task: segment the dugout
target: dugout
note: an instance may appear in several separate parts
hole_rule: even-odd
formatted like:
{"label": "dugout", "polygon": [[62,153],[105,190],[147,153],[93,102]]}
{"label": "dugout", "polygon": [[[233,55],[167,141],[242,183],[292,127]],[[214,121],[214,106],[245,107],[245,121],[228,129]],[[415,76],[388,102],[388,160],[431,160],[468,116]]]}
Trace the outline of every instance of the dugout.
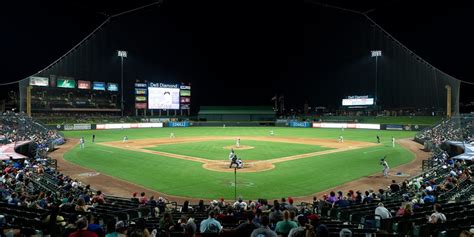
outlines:
{"label": "dugout", "polygon": [[275,121],[276,113],[271,106],[201,106],[198,115],[198,120],[201,121]]}

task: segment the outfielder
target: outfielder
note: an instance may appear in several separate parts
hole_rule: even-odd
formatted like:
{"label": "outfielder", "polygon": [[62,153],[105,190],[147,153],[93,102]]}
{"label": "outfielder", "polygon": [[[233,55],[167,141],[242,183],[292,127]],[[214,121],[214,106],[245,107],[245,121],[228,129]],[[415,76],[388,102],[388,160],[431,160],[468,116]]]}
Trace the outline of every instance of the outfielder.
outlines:
{"label": "outfielder", "polygon": [[394,149],[395,145],[395,139],[396,138],[392,137],[392,146]]}
{"label": "outfielder", "polygon": [[170,138],[175,138],[175,136],[174,132],[171,132],[170,134]]}

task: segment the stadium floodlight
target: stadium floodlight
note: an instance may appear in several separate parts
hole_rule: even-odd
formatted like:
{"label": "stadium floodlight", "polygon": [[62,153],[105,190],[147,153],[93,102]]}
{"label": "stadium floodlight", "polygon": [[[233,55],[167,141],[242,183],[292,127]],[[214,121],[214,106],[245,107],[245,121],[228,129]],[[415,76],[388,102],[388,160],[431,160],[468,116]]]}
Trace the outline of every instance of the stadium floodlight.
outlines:
{"label": "stadium floodlight", "polygon": [[124,113],[124,102],[123,95],[124,97],[123,88],[124,88],[123,83],[123,61],[127,56],[127,51],[122,50],[118,50],[117,52],[117,56],[121,58],[121,117],[123,117]]}
{"label": "stadium floodlight", "polygon": [[371,53],[371,57],[377,57],[382,56],[382,51],[380,50],[372,50]]}
{"label": "stadium floodlight", "polygon": [[378,67],[378,57],[381,57],[382,55],[382,51],[380,50],[372,50],[371,53],[371,57],[375,57],[375,81],[374,98],[374,105],[376,108],[377,102],[377,83],[378,71],[377,73]]}
{"label": "stadium floodlight", "polygon": [[127,51],[120,50],[116,51],[118,52],[118,56],[121,57],[122,57],[126,58],[127,56]]}

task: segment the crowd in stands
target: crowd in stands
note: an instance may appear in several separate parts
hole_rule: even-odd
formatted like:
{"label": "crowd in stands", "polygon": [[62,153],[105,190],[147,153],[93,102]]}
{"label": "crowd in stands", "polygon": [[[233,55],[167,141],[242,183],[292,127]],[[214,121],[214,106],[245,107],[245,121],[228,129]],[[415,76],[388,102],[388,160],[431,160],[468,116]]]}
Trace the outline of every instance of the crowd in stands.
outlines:
{"label": "crowd in stands", "polygon": [[[440,153],[433,156],[434,168],[400,183],[393,180],[390,186],[372,190],[357,190],[333,191],[320,197],[313,197],[312,202],[295,203],[291,196],[272,201],[264,199],[227,201],[223,198],[206,203],[202,200],[192,206],[188,200],[179,205],[162,197],[147,196],[145,192],[134,193],[128,198],[109,196],[59,172],[42,157],[34,157],[23,160],[7,160],[0,163],[1,172],[0,183],[0,234],[15,235],[40,235],[81,237],[150,236],[154,237],[187,236],[240,236],[260,237],[287,236],[291,237],[362,236],[373,234],[380,236],[402,236],[406,235],[423,236],[435,235],[450,236],[474,236],[468,231],[474,223],[474,204],[470,204],[474,193],[472,178],[474,166],[464,161],[454,160],[445,153]],[[2,125],[2,132],[11,132],[18,129],[10,116]],[[37,134],[23,134],[32,140],[36,136],[48,140],[56,134],[42,131]],[[24,123],[36,123],[27,118]],[[13,115],[20,121],[24,116]]]}
{"label": "crowd in stands", "polygon": [[39,152],[43,150],[46,151],[49,149],[49,144],[54,141],[57,143],[61,143],[57,141],[64,138],[54,130],[48,129],[46,127],[27,116],[23,113],[16,113],[9,111],[7,111],[0,116],[0,138],[3,144],[13,143],[17,141],[32,141],[35,146],[37,151]]}
{"label": "crowd in stands", "polygon": [[453,141],[458,141],[473,142],[471,134],[474,128],[474,118],[457,118],[455,119],[444,120],[433,128],[427,129],[417,134],[417,138],[426,141],[433,143],[431,144],[439,145],[448,140]]}

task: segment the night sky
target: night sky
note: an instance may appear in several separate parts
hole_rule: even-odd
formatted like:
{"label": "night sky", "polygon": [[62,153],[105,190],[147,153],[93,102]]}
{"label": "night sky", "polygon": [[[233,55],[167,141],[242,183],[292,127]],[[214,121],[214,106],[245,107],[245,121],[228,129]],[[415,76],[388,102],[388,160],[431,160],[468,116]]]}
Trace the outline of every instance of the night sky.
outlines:
{"label": "night sky", "polygon": [[[165,0],[159,11],[162,20],[159,24],[161,31],[170,33],[156,44],[156,50],[163,50],[163,55],[156,55],[156,62],[162,62],[159,67],[166,68],[163,78],[191,82],[193,86],[193,106],[206,105],[272,105],[271,97],[277,93],[284,94],[289,106],[302,107],[304,100],[316,105],[329,104],[317,96],[324,97],[330,90],[318,91],[317,95],[309,93],[298,93],[297,86],[304,87],[305,68],[300,65],[313,63],[304,61],[306,18],[314,6],[306,1],[248,1],[201,1]],[[115,1],[73,1],[16,1],[3,8],[0,17],[0,25],[2,30],[1,47],[2,83],[19,80],[28,76],[43,68],[67,51],[107,18],[104,14],[113,14],[154,1],[129,1],[122,3]],[[363,11],[374,9],[369,15],[397,39],[433,65],[456,78],[474,82],[471,56],[474,52],[473,21],[473,1],[466,0],[439,3],[431,1],[414,1],[389,0],[382,1],[318,1],[338,6]],[[461,87],[461,102],[474,101],[472,87]],[[128,72],[128,79],[150,77],[140,72]],[[15,87],[1,87],[3,97]]]}

